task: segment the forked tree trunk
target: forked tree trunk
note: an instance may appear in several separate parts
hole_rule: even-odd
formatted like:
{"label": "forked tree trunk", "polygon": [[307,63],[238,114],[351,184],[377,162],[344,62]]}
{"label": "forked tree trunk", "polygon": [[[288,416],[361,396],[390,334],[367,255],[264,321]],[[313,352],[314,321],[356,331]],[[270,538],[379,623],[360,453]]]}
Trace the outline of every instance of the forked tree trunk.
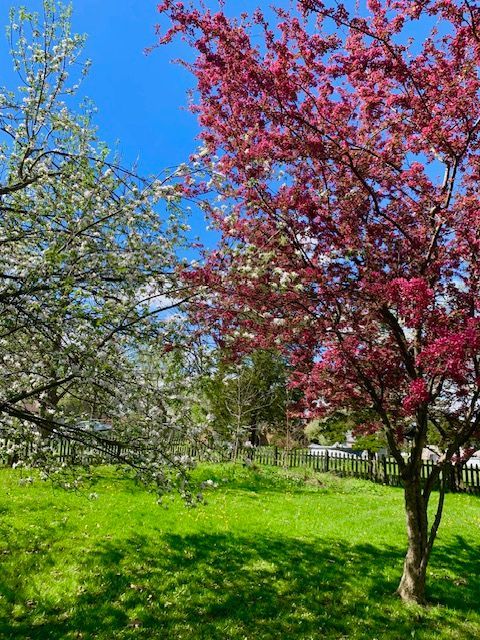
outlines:
{"label": "forked tree trunk", "polygon": [[401,599],[407,602],[425,603],[425,594],[426,572],[429,554],[427,507],[423,495],[419,477],[405,482],[405,503],[408,540],[408,548],[404,563],[403,574],[397,592]]}

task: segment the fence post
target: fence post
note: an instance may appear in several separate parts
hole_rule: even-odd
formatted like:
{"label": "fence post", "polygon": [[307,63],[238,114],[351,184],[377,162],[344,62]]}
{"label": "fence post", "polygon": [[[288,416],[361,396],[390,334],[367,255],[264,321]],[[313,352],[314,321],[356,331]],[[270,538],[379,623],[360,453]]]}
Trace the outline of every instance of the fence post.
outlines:
{"label": "fence post", "polygon": [[382,459],[383,469],[384,483],[387,484],[388,484],[387,462],[386,457],[386,456],[383,456]]}
{"label": "fence post", "polygon": [[369,451],[368,456],[368,477],[370,480],[374,480],[373,465],[373,461]]}
{"label": "fence post", "polygon": [[447,489],[454,493],[458,492],[457,472],[456,468],[454,464],[450,463],[447,468],[448,468],[447,485]]}
{"label": "fence post", "polygon": [[325,472],[328,472],[329,470],[329,454],[328,450],[325,450]]}
{"label": "fence post", "polygon": [[275,446],[274,451],[274,462],[275,466],[278,466],[278,448],[279,447]]}

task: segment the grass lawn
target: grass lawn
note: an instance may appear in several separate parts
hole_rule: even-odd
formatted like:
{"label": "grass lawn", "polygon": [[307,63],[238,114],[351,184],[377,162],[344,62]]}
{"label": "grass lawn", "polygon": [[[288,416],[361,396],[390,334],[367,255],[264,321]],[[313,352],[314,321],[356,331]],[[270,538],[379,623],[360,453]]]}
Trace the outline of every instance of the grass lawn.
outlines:
{"label": "grass lawn", "polygon": [[[197,480],[214,479],[219,488],[205,490],[207,505],[191,510],[175,499],[167,509],[157,506],[154,497],[128,480],[118,480],[108,468],[86,494],[69,494],[44,483],[20,487],[18,471],[0,470],[0,639],[113,639],[135,638],[227,640],[302,639],[471,639],[480,637],[480,498],[447,494],[445,514],[428,573],[431,607],[402,606],[393,594],[400,576],[405,544],[402,491],[362,481],[321,476],[308,478],[266,468],[258,471],[232,466],[203,466],[196,471]],[[89,499],[90,490],[98,493],[98,499]]]}

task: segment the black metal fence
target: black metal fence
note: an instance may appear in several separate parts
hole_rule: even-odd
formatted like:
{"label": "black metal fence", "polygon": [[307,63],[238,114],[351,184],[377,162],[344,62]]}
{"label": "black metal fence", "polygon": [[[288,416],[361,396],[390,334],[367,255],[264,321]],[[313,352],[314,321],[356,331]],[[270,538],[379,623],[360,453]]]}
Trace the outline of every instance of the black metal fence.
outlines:
{"label": "black metal fence", "polygon": [[64,438],[55,437],[40,444],[31,442],[19,443],[0,439],[0,466],[12,466],[18,461],[25,460],[40,460],[44,457],[53,457],[57,462],[75,465],[87,465],[118,460],[124,450],[121,444],[113,440],[104,439],[95,445],[77,442]]}

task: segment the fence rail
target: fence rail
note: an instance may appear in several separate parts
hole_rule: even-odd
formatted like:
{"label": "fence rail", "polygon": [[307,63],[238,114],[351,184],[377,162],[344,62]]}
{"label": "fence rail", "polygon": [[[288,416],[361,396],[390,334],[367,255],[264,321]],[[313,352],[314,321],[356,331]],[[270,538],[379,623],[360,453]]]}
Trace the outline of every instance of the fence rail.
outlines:
{"label": "fence rail", "polygon": [[[243,461],[248,464],[253,464],[289,468],[302,468],[311,469],[318,472],[328,472],[339,476],[352,477],[368,480],[392,486],[402,486],[402,480],[396,460],[390,457],[378,457],[367,459],[354,453],[350,454],[344,451],[328,450],[312,452],[308,449],[292,449],[288,450],[277,447],[261,447],[241,448],[224,455],[223,460],[232,460]],[[450,464],[445,466],[444,471],[446,475],[446,487],[447,491],[463,492],[480,494],[480,469],[476,467],[470,467]],[[177,454],[183,453],[200,460],[207,460],[211,459],[208,449],[194,448],[184,445],[175,445],[172,450]],[[422,480],[426,480],[432,471],[437,465],[432,461],[423,461],[421,472]]]}
{"label": "fence rail", "polygon": [[[186,456],[202,461],[212,461],[221,462],[237,460],[252,464],[290,468],[304,468],[319,472],[329,472],[340,476],[355,477],[393,486],[401,486],[402,482],[397,463],[393,458],[387,457],[369,459],[343,451],[329,450],[311,452],[309,449],[283,449],[279,447],[265,446],[246,448],[242,447],[235,450],[213,450],[206,446],[181,443],[168,443],[166,449],[170,456]],[[103,441],[101,452],[89,446],[62,439],[55,439],[48,444],[48,450],[60,463],[79,464],[106,463],[118,461],[124,450],[120,443],[113,441]],[[480,468],[450,464],[445,467],[447,490],[480,494]],[[9,442],[0,440],[0,465],[11,465],[15,460],[15,448],[9,453]],[[434,461],[424,461],[420,470],[424,481],[436,466]],[[31,453],[31,445],[23,444],[20,448],[23,455]]]}
{"label": "fence rail", "polygon": [[23,443],[16,443],[0,438],[0,465],[13,466],[17,461],[32,457],[37,459],[43,456],[52,456],[58,463],[79,464],[87,465],[104,462],[110,462],[119,458],[123,450],[122,445],[114,440],[104,440],[95,446],[69,440],[65,438],[54,437],[44,442],[42,448],[29,442]]}
{"label": "fence rail", "polygon": [[[329,450],[314,453],[307,449],[295,449],[287,450],[274,447],[260,447],[249,449],[242,449],[239,456],[261,465],[282,466],[288,468],[309,468],[319,472],[327,472],[342,476],[355,477],[393,486],[402,486],[402,481],[397,461],[390,457],[384,457],[368,459],[354,454]],[[480,469],[476,467],[450,464],[444,467],[447,490],[480,494]],[[432,461],[423,461],[421,471],[422,480],[426,480],[433,469],[437,467],[436,463]]]}

